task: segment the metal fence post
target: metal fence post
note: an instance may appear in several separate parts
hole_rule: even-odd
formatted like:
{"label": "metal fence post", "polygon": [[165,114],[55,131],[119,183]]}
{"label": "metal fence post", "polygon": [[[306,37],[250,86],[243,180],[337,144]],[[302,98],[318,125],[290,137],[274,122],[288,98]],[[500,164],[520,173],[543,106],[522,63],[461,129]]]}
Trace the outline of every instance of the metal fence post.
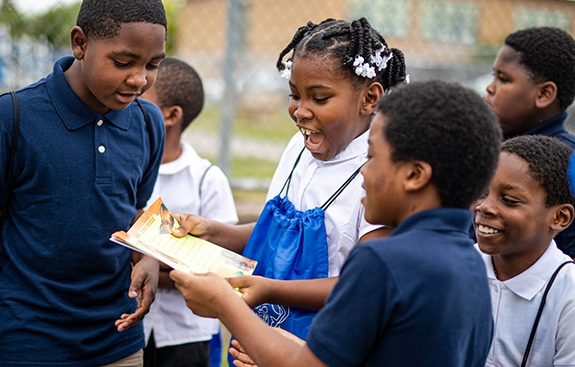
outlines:
{"label": "metal fence post", "polygon": [[236,112],[236,103],[237,95],[235,75],[236,66],[243,39],[243,31],[244,5],[241,0],[228,0],[228,25],[225,58],[223,63],[224,89],[223,98],[221,102],[221,113],[220,134],[221,144],[219,158],[219,166],[229,178],[231,175],[231,139],[233,135],[233,128]]}

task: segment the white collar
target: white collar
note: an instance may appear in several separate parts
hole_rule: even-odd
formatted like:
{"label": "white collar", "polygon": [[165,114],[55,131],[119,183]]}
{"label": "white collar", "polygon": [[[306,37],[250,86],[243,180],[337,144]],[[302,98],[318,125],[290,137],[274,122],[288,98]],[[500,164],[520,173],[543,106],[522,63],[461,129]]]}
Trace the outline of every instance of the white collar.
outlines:
{"label": "white collar", "polygon": [[172,175],[177,173],[185,169],[191,165],[193,161],[199,157],[193,147],[186,142],[182,142],[182,151],[179,157],[175,160],[167,163],[161,164],[159,171],[159,174],[166,175]]}
{"label": "white collar", "polygon": [[[546,251],[543,254],[533,265],[521,273],[514,277],[505,281],[501,282],[503,284],[514,293],[520,297],[525,299],[530,302],[547,283],[558,266],[562,263],[567,260],[567,256],[558,249],[554,240],[552,240]],[[485,254],[480,251],[486,267],[489,280],[499,282],[496,278],[493,266],[491,255]]]}

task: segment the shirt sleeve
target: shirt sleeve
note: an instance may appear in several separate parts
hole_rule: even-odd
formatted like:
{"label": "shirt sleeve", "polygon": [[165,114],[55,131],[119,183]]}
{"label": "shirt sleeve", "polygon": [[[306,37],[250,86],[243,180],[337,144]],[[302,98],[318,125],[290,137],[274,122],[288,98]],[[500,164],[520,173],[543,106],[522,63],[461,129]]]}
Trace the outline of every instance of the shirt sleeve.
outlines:
{"label": "shirt sleeve", "polygon": [[383,336],[383,325],[388,324],[394,305],[398,303],[399,294],[394,278],[389,269],[373,251],[366,245],[354,248],[342,270],[339,281],[328,298],[326,305],[318,314],[313,323],[307,339],[307,343],[312,352],[326,364],[333,367],[354,366],[360,365],[366,358],[378,340]]}
{"label": "shirt sleeve", "polygon": [[200,215],[207,219],[213,220],[227,224],[234,224],[238,222],[238,218],[231,189],[227,178],[218,166],[210,166],[199,189],[201,201],[201,211]]}
{"label": "shirt sleeve", "polygon": [[[575,303],[570,294],[565,294],[564,298],[572,298],[571,302],[567,302],[565,307],[561,311],[557,328],[555,347],[556,351],[553,366],[562,367],[575,366],[575,348],[573,347],[575,344]],[[568,293],[572,293],[573,289],[572,287],[567,287]],[[569,276],[574,277],[575,272],[570,271]],[[568,264],[567,267],[574,267],[575,265]]]}
{"label": "shirt sleeve", "polygon": [[[150,159],[147,167],[143,175],[142,180],[138,186],[136,208],[140,209],[144,208],[151,195],[157,178],[163,155],[165,139],[165,126],[162,114],[160,109],[152,103],[145,100],[141,100],[143,106],[150,120],[152,136],[150,136],[146,133],[149,139],[150,152]],[[140,110],[138,106],[135,107]]]}

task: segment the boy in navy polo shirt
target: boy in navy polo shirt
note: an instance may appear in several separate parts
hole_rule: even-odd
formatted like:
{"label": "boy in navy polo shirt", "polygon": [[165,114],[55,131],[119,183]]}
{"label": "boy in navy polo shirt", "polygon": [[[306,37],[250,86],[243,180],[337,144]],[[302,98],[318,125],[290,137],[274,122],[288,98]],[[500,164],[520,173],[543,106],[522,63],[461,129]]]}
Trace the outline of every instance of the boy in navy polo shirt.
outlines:
{"label": "boy in navy polo shirt", "polygon": [[395,228],[390,237],[371,240],[355,247],[344,265],[338,282],[313,323],[306,343],[297,343],[266,326],[235,293],[227,282],[213,274],[195,275],[172,270],[170,275],[195,313],[220,318],[250,355],[231,349],[238,367],[255,363],[260,366],[461,366],[484,366],[492,335],[491,305],[485,267],[467,234],[468,227],[473,215],[468,209],[488,185],[497,165],[501,136],[494,114],[477,94],[458,85],[435,81],[399,87],[379,101],[378,112],[371,125],[367,163],[363,166],[365,218],[372,223],[389,225]]}
{"label": "boy in navy polo shirt", "polygon": [[[566,31],[549,27],[537,27],[520,30],[507,36],[505,43],[499,51],[493,66],[494,79],[486,89],[487,93],[486,100],[497,115],[505,140],[520,135],[544,135],[554,137],[575,149],[575,137],[566,130],[564,124],[567,117],[566,108],[573,103],[575,95],[575,41]],[[572,225],[554,238],[558,247],[571,257],[575,257],[575,225]]]}
{"label": "boy in navy polo shirt", "polygon": [[[144,341],[141,324],[131,327],[143,318],[155,296],[159,267],[158,262],[148,257],[139,257],[109,241],[110,234],[118,230],[126,230],[142,210],[152,191],[161,161],[164,141],[164,126],[160,110],[151,103],[141,101],[149,119],[149,130],[142,109],[133,100],[153,85],[160,61],[164,58],[167,23],[162,1],[156,0],[84,0],[78,15],[77,24],[71,31],[72,57],[61,58],[55,64],[53,73],[36,83],[17,91],[20,125],[14,162],[11,199],[1,239],[0,272],[0,366],[100,366],[124,360],[126,366],[141,366]],[[14,114],[12,100],[9,94],[0,97],[0,191],[4,193]]]}

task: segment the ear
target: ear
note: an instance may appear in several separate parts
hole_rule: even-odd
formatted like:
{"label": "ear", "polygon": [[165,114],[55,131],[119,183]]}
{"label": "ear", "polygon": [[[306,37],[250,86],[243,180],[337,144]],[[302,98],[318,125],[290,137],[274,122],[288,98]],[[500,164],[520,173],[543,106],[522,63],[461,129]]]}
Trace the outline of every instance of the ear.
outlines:
{"label": "ear", "polygon": [[365,89],[364,96],[362,103],[361,110],[361,114],[367,115],[371,114],[375,112],[377,108],[377,103],[379,99],[383,94],[384,91],[382,85],[378,82],[373,82]]}
{"label": "ear", "polygon": [[546,108],[552,104],[556,99],[557,97],[557,87],[555,83],[551,81],[547,81],[539,85],[539,92],[536,98],[535,103],[536,107],[540,109]]}
{"label": "ear", "polygon": [[166,127],[170,126],[174,126],[182,122],[183,116],[183,109],[179,106],[168,106],[170,107],[165,107],[161,108],[163,114],[164,120]]}
{"label": "ear", "polygon": [[85,54],[87,43],[87,38],[82,28],[78,26],[74,26],[70,33],[71,41],[71,45],[74,57],[78,60],[82,60]]}
{"label": "ear", "polygon": [[569,204],[561,204],[554,207],[554,214],[550,225],[550,229],[556,232],[560,232],[565,229],[570,225],[574,218],[575,209],[574,209],[573,205]]}
{"label": "ear", "polygon": [[432,166],[428,163],[424,161],[411,161],[405,163],[405,179],[403,187],[407,191],[416,191],[420,190],[428,185],[431,181],[433,171]]}

